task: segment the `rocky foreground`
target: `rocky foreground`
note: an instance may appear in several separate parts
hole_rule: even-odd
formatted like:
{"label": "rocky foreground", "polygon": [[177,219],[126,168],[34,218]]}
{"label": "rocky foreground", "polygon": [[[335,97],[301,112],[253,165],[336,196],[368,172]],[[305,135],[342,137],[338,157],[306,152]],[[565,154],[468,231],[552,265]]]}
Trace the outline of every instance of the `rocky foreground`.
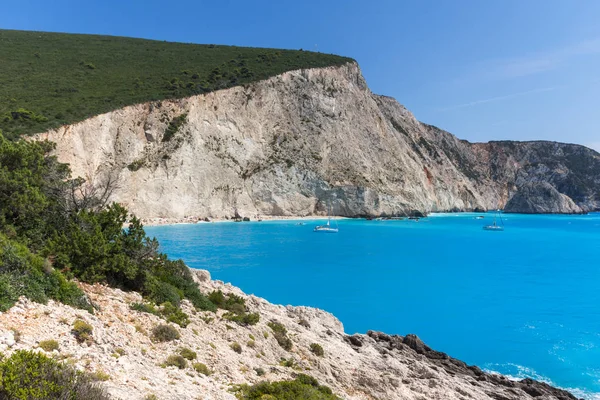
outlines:
{"label": "rocky foreground", "polygon": [[[196,312],[186,300],[181,307],[190,315],[190,323],[185,329],[174,324],[182,337],[171,342],[159,343],[151,341],[151,329],[166,321],[153,314],[131,310],[130,304],[143,301],[139,294],[97,285],[80,285],[97,309],[94,315],[51,301],[45,306],[23,298],[6,313],[0,313],[0,352],[7,354],[19,349],[41,349],[47,340],[57,340],[58,348],[47,352],[79,368],[95,374],[115,399],[236,399],[232,389],[237,384],[290,379],[300,372],[313,376],[322,384],[331,387],[338,396],[347,399],[479,399],[510,400],[514,399],[563,400],[576,398],[567,392],[533,380],[512,381],[502,376],[492,375],[429,348],[416,335],[394,336],[370,331],[365,335],[346,335],[340,321],[327,312],[312,308],[274,305],[261,298],[246,295],[237,288],[219,281],[211,280],[208,271],[194,271],[194,278],[205,293],[219,289],[228,294],[232,293],[244,297],[249,311],[260,314],[260,321],[254,326],[241,326],[223,318],[224,312]],[[188,363],[184,369],[163,365],[168,357],[179,352],[183,347],[198,353],[195,361],[205,364],[207,369],[199,372]],[[78,317],[93,326],[92,340],[79,344],[72,333],[73,323]],[[277,322],[285,326],[292,345],[289,351],[282,348],[274,336],[268,322]],[[311,349],[311,344],[319,344],[324,351],[321,356]]]}

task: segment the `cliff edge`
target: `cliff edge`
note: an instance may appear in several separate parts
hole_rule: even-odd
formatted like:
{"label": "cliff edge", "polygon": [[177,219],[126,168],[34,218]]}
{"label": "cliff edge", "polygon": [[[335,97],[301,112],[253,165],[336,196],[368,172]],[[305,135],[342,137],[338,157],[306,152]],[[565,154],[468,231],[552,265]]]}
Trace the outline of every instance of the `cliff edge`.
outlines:
{"label": "cliff edge", "polygon": [[[503,208],[520,188],[531,183],[545,182],[574,203],[538,204],[535,212],[579,212],[600,209],[600,154],[582,146],[545,142],[509,142],[469,143],[433,126],[422,123],[394,99],[371,94],[356,62],[339,66],[291,71],[259,82],[182,99],[151,102],[127,107],[38,135],[36,139],[47,139],[57,143],[56,153],[60,161],[70,164],[74,176],[80,176],[97,186],[109,180],[117,182],[112,199],[123,204],[140,218],[231,218],[235,216],[303,216],[324,214],[328,205],[336,216],[376,216],[405,215],[413,212],[460,211]],[[512,207],[513,212],[528,211],[518,207],[520,202]]]}

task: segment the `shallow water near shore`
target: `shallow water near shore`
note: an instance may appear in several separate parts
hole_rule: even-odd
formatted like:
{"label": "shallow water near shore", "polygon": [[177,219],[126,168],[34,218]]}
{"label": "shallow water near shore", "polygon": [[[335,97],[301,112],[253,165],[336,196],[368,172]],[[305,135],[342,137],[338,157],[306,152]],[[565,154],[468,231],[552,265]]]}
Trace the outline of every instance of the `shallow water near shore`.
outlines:
{"label": "shallow water near shore", "polygon": [[576,396],[600,400],[600,214],[577,216],[504,215],[505,232],[482,231],[482,226],[491,222],[493,214],[486,214],[483,220],[474,219],[477,214],[438,214],[418,221],[383,221],[341,220],[338,234],[313,233],[312,228],[322,221],[281,221],[179,225],[147,227],[148,234],[160,240],[162,250],[174,258],[182,258],[190,267],[210,270],[213,278],[229,282],[245,291],[267,299],[272,303],[314,306],[331,312],[342,321],[347,333],[379,330],[391,334],[415,333],[431,347],[471,364],[517,378],[532,377],[572,391]]}

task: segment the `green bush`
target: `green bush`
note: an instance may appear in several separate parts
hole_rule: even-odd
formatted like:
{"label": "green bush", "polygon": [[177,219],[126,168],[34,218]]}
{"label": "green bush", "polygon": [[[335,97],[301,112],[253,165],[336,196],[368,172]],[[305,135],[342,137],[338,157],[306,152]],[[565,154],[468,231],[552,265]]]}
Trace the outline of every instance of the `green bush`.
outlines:
{"label": "green bush", "polygon": [[80,319],[75,320],[73,325],[72,332],[79,343],[89,342],[93,340],[92,332],[93,334],[93,328],[90,324]]}
{"label": "green bush", "polygon": [[230,346],[231,349],[237,353],[240,354],[242,353],[242,349],[241,345],[237,342],[233,342]]}
{"label": "green bush", "polygon": [[151,280],[147,287],[148,297],[153,300],[156,304],[160,304],[169,303],[175,306],[175,307],[179,307],[182,295],[181,291],[171,284],[170,283],[156,280]]}
{"label": "green bush", "polygon": [[260,319],[259,313],[250,313],[236,314],[232,312],[228,312],[223,315],[224,319],[235,322],[242,326],[254,325],[258,323]]}
{"label": "green bush", "polygon": [[208,300],[210,301],[219,308],[224,308],[226,300],[225,296],[221,290],[217,290],[208,294]]}
{"label": "green bush", "polygon": [[324,355],[324,351],[322,346],[316,343],[311,343],[310,345],[310,349],[312,353],[320,357],[323,357]]}
{"label": "green bush", "polygon": [[172,119],[167,127],[163,136],[162,141],[165,142],[171,140],[187,120],[187,113],[178,116]]}
{"label": "green bush", "polygon": [[280,323],[271,321],[267,325],[273,330],[273,335],[280,346],[287,351],[291,350],[293,345],[291,340],[287,337],[287,329]]}
{"label": "green bush", "polygon": [[[126,209],[117,204],[106,204],[106,198],[80,195],[84,181],[80,178],[70,180],[68,165],[58,163],[55,157],[50,155],[55,145],[45,142],[9,141],[0,134],[0,267],[0,311],[7,311],[21,295],[35,302],[45,303],[49,298],[93,312],[92,306],[83,292],[70,279],[74,278],[87,283],[105,282],[114,287],[141,292],[146,298],[159,304],[170,302],[174,307],[165,318],[182,326],[187,325],[189,317],[179,309],[180,300],[187,297],[197,309],[215,311],[216,307],[199,290],[188,267],[180,260],[174,261],[158,251],[158,241],[147,237],[140,220],[129,214]],[[133,304],[136,310],[152,312],[152,308]],[[128,222],[127,230],[122,228]]]}
{"label": "green bush", "polygon": [[179,350],[179,354],[186,359],[191,361],[196,359],[197,356],[196,352],[195,352],[188,348],[180,348]]}
{"label": "green bush", "polygon": [[8,358],[0,361],[0,398],[11,400],[56,399],[75,399],[108,400],[109,396],[98,386],[94,382],[90,375],[81,373],[67,365],[59,363],[40,353],[20,350],[15,352]]}
{"label": "green bush", "polygon": [[241,314],[246,312],[245,300],[240,296],[233,294],[229,294],[226,297],[220,289],[210,293],[208,296],[208,300],[210,301],[219,308],[227,310],[232,312],[236,314]]}
{"label": "green bush", "polygon": [[177,355],[173,354],[175,355],[170,355],[164,363],[165,366],[174,366],[180,369],[182,369],[186,368],[187,364],[187,362],[185,358],[180,355]]}
{"label": "green bush", "polygon": [[261,382],[251,386],[246,384],[237,386],[235,390],[239,399],[244,400],[294,400],[298,399],[315,400],[339,400],[339,397],[335,396],[329,387],[320,385],[316,379],[304,374],[298,374],[294,380],[289,381],[267,382]]}
{"label": "green bush", "polygon": [[44,341],[40,341],[38,345],[42,349],[47,352],[51,352],[59,349],[59,343],[55,340],[46,340]]}
{"label": "green bush", "polygon": [[152,331],[152,337],[153,341],[158,342],[166,342],[175,340],[180,338],[180,334],[175,327],[169,325],[161,324],[155,327]]}
{"label": "green bush", "polygon": [[258,376],[264,376],[266,373],[264,369],[259,367],[257,368],[254,369],[254,370]]}
{"label": "green bush", "polygon": [[194,370],[199,373],[207,376],[212,374],[212,372],[205,364],[201,363],[194,363],[193,366]]}
{"label": "green bush", "polygon": [[297,368],[298,366],[294,359],[292,358],[288,359],[282,358],[279,363],[280,366],[291,368]]}
{"label": "green bush", "polygon": [[155,315],[159,314],[158,310],[156,309],[154,305],[145,303],[132,303],[130,306],[131,309],[136,311],[143,312]]}
{"label": "green bush", "polygon": [[161,313],[167,320],[167,321],[175,323],[184,328],[189,324],[189,316],[184,312],[180,309],[174,306],[171,303],[167,302],[161,305]]}
{"label": "green bush", "polygon": [[60,272],[47,269],[45,261],[42,257],[34,254],[22,244],[14,242],[0,233],[0,290],[0,311],[5,311],[12,307],[20,296],[25,296],[34,301],[45,304],[49,298],[80,308],[93,311],[84,294],[74,283],[68,282]]}

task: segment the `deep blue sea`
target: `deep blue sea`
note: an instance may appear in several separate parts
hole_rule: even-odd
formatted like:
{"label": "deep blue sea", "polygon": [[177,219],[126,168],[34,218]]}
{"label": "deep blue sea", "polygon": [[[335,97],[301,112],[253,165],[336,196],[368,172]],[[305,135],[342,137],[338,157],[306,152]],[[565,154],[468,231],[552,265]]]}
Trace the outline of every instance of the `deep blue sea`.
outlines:
{"label": "deep blue sea", "polygon": [[600,214],[577,216],[546,216],[504,215],[505,232],[487,232],[481,228],[494,217],[487,213],[484,220],[475,219],[475,214],[437,214],[420,221],[382,221],[340,220],[338,234],[313,233],[313,226],[322,221],[305,221],[305,225],[297,225],[297,221],[195,224],[148,227],[147,233],[160,239],[162,250],[172,257],[182,258],[190,267],[208,269],[214,278],[228,282],[273,303],[315,306],[335,314],[343,323],[347,334],[377,330],[393,334],[415,333],[431,347],[471,364],[517,378],[530,377],[572,390],[574,394],[590,399],[600,399]]}

